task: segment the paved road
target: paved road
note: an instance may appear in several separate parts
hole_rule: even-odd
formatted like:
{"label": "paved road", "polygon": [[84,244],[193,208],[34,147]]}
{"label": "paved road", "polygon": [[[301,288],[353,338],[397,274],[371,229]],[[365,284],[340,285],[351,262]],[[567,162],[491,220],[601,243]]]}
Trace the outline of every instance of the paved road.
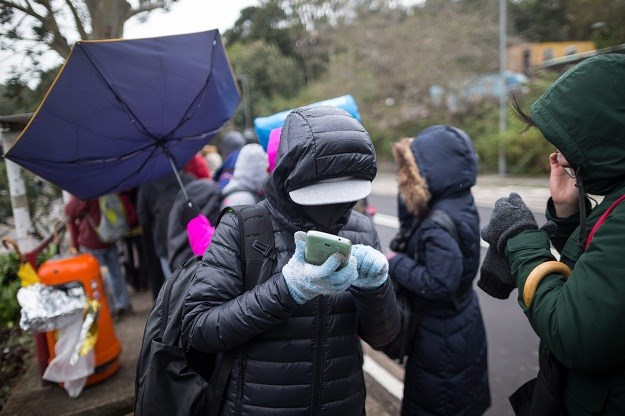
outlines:
{"label": "paved road", "polygon": [[[535,376],[537,369],[537,355],[538,339],[532,330],[516,301],[516,291],[506,300],[493,299],[477,288],[487,334],[489,350],[489,373],[492,401],[492,405],[485,415],[513,415],[507,398],[512,392],[527,380]],[[368,357],[373,361],[374,366],[365,364],[365,369],[369,372],[368,384],[369,388],[368,415],[397,415],[399,409],[402,385],[403,369],[380,354],[369,351]],[[397,228],[396,211],[396,189],[390,181],[390,174],[377,183],[369,202],[376,207],[379,213],[374,220],[381,239],[382,247],[386,248]],[[482,227],[489,220],[494,202],[497,198],[517,189],[510,185],[499,187],[488,184],[475,192],[478,203],[478,208]],[[544,188],[536,186],[523,188],[521,184],[521,194],[531,208],[537,212],[536,217],[539,224],[545,223],[544,215],[540,213],[549,191]],[[481,252],[482,259],[485,254],[486,248],[485,242]]]}

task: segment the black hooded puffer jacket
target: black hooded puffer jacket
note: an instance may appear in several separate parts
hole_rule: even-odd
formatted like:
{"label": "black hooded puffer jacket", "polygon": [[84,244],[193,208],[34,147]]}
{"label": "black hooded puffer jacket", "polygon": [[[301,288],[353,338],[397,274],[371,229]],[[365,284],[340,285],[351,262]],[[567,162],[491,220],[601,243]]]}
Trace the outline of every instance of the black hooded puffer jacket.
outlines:
{"label": "black hooded puffer jacket", "polygon": [[[283,129],[276,168],[269,178],[266,188],[267,200],[262,202],[271,214],[277,254],[277,263],[271,278],[244,294],[241,274],[238,224],[232,215],[225,216],[214,234],[211,246],[204,256],[184,307],[183,336],[193,348],[206,352],[236,351],[236,359],[223,399],[220,415],[284,415],[293,416],[327,415],[364,415],[365,389],[359,338],[377,347],[389,342],[397,335],[399,317],[392,288],[388,282],[375,291],[362,292],[355,288],[330,296],[319,296],[299,307],[291,297],[281,271],[294,252],[294,231],[313,229],[313,224],[300,207],[290,200],[288,192],[316,180],[344,176],[373,179],[376,172],[374,149],[366,132],[352,117],[342,110],[326,107],[295,109],[287,119]],[[379,249],[379,241],[371,220],[358,213],[348,211],[334,231],[356,243],[367,244]]]}

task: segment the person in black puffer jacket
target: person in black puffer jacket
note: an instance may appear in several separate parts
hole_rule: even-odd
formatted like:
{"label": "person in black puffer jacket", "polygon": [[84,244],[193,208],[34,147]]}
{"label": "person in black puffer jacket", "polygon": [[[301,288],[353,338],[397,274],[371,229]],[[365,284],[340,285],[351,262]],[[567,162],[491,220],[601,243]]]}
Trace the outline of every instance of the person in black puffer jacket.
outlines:
{"label": "person in black puffer jacket", "polygon": [[[169,213],[167,228],[167,251],[170,269],[175,270],[188,259],[194,256],[189,240],[185,223],[182,219],[185,204],[187,203],[185,194],[181,189],[178,193]],[[203,214],[212,225],[216,225],[218,221],[221,210],[222,197],[220,188],[215,182],[204,179],[196,179],[185,185],[186,192],[198,214]]]}
{"label": "person in black puffer jacket", "polygon": [[[479,218],[470,188],[475,184],[477,172],[477,158],[470,139],[466,133],[454,127],[438,125],[424,130],[413,139],[403,139],[393,145],[393,153],[398,165],[401,230],[413,229],[403,253],[388,253],[391,278],[410,291],[414,304],[420,305],[423,313],[415,342],[409,353],[405,374],[402,416],[431,415],[471,416],[483,414],[490,405],[490,397],[487,367],[487,342],[478,299],[472,285],[478,269],[480,258]],[[427,215],[434,210],[444,211],[453,222],[458,235],[456,240],[452,234]]]}
{"label": "person in black puffer jacket", "polygon": [[[306,107],[291,111],[282,131],[276,166],[265,186],[266,200],[261,202],[270,213],[275,239],[276,265],[270,278],[250,291],[243,293],[239,246],[239,225],[232,213],[224,216],[200,265],[184,305],[183,341],[196,350],[208,353],[233,352],[236,357],[221,403],[220,415],[265,416],[280,414],[292,416],[331,415],[360,416],[365,414],[365,387],[362,365],[363,360],[360,338],[374,346],[384,345],[396,337],[399,326],[399,314],[392,288],[387,278],[387,263],[379,248],[379,239],[370,219],[351,210],[355,202],[370,192],[370,183],[376,173],[375,152],[367,131],[345,111],[332,107]],[[339,254],[334,254],[322,267],[303,263],[301,232],[313,229],[336,234],[351,240],[354,245],[348,265],[336,272]],[[323,278],[318,277],[329,265],[332,271]]]}

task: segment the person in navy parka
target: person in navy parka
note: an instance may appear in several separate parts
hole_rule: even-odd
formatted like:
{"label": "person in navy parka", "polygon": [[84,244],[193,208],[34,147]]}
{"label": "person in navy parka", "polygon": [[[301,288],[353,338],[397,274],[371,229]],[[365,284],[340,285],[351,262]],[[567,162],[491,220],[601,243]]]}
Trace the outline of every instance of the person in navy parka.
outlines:
{"label": "person in navy parka", "polygon": [[[416,303],[423,306],[423,314],[415,343],[411,349],[406,366],[402,415],[482,415],[490,405],[487,365],[487,342],[478,299],[472,284],[478,270],[480,258],[479,218],[471,191],[477,176],[477,158],[470,139],[466,133],[454,127],[439,125],[424,130],[413,139],[403,139],[393,145],[393,153],[398,165],[398,173],[401,228],[415,230],[409,236],[404,253],[389,252],[389,275],[398,283],[410,291]],[[428,217],[428,212],[435,209],[444,211],[453,221],[458,234],[458,242],[450,233]]]}

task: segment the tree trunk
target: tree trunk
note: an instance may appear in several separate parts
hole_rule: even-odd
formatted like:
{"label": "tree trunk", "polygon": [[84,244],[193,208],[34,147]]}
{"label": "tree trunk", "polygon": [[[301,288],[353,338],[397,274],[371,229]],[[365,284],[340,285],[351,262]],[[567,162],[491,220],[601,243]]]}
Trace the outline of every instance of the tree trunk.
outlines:
{"label": "tree trunk", "polygon": [[88,0],[87,5],[92,21],[92,28],[91,39],[115,39],[123,37],[124,22],[130,17],[131,5],[125,0],[108,0],[104,1],[98,0]]}

